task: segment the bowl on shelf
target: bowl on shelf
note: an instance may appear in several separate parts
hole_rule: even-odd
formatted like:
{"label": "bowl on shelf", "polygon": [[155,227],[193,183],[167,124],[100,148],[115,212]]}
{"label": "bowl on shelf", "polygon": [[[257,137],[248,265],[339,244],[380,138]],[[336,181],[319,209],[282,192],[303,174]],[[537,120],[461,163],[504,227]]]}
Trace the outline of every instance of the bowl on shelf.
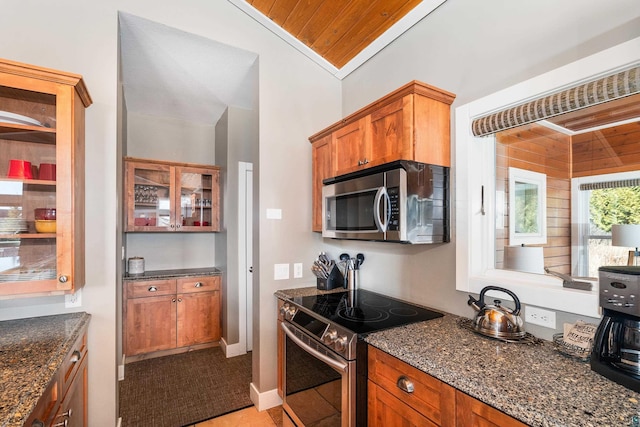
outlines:
{"label": "bowl on shelf", "polygon": [[56,231],[56,220],[36,220],[35,223],[35,227],[37,232],[40,233],[55,233]]}
{"label": "bowl on shelf", "polygon": [[11,159],[10,162],[7,177],[12,178],[31,179],[33,178],[31,164],[29,161],[15,159]]}
{"label": "bowl on shelf", "polygon": [[34,214],[35,220],[56,220],[56,209],[54,208],[38,208],[34,210]]}

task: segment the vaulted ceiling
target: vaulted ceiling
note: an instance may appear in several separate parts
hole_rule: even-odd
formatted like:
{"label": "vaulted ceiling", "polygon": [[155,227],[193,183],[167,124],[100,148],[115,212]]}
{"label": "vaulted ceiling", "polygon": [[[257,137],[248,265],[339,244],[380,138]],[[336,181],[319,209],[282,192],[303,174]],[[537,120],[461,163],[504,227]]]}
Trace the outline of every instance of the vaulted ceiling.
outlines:
{"label": "vaulted ceiling", "polygon": [[422,0],[355,0],[351,1],[331,0],[326,1],[316,0],[247,0],[247,2],[287,32],[339,69],[415,7]]}
{"label": "vaulted ceiling", "polygon": [[358,67],[447,0],[256,0],[228,0],[232,3],[339,78],[343,78]]}

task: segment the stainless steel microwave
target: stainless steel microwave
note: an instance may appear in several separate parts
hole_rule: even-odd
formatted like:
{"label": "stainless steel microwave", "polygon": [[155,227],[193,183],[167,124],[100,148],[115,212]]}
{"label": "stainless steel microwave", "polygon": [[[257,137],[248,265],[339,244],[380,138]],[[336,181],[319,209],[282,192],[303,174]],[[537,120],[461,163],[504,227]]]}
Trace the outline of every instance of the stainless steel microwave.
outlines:
{"label": "stainless steel microwave", "polygon": [[322,235],[329,238],[382,241],[416,244],[425,244],[449,242],[449,167],[439,166],[407,161],[397,161],[368,169],[324,180],[322,205],[323,213],[323,222]]}

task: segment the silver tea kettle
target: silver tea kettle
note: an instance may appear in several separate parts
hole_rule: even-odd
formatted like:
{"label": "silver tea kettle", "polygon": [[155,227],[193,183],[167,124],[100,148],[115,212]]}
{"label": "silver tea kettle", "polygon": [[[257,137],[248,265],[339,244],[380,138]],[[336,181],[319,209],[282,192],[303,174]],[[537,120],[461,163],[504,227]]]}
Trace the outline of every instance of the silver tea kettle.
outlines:
{"label": "silver tea kettle", "polygon": [[[517,296],[512,292],[504,288],[493,286],[487,286],[481,290],[478,301],[469,294],[468,304],[478,312],[473,321],[472,329],[477,332],[483,335],[495,338],[510,340],[518,340],[525,337],[526,333],[523,327],[523,321],[519,316],[521,305]],[[488,305],[484,303],[484,296],[486,292],[491,290],[500,291],[505,293],[512,297],[515,303],[515,309],[512,310],[501,306],[501,301],[496,299],[493,305]]]}

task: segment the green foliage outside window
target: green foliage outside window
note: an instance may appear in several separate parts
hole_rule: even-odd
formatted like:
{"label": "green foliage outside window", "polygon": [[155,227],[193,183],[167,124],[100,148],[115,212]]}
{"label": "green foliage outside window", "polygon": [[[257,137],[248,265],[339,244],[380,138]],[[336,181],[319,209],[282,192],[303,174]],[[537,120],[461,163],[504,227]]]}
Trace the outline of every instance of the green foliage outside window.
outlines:
{"label": "green foliage outside window", "polygon": [[592,190],[590,200],[590,211],[591,221],[601,230],[607,233],[611,233],[611,226],[614,224],[640,224],[640,186],[628,187],[610,189]]}

